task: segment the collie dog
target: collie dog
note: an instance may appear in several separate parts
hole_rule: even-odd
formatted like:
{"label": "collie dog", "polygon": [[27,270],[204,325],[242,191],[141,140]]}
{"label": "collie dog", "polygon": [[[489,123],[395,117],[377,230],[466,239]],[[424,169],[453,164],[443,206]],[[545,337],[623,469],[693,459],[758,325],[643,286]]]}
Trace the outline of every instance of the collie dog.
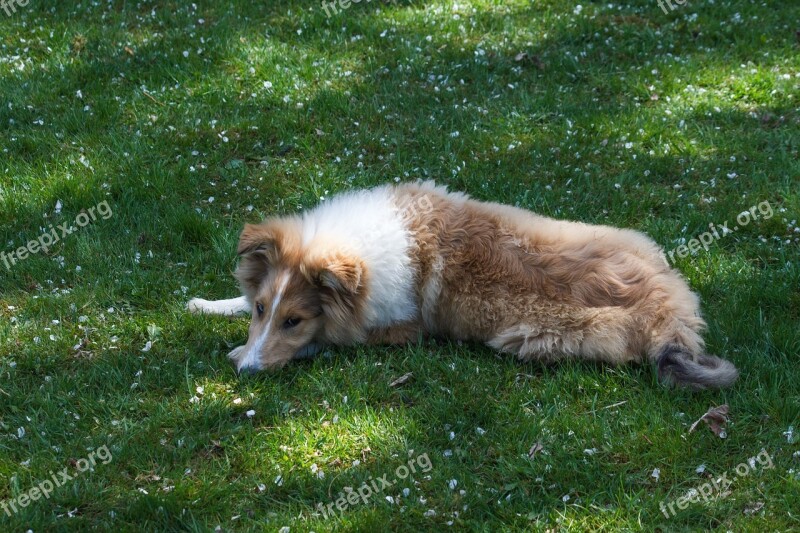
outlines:
{"label": "collie dog", "polygon": [[734,383],[738,373],[732,363],[705,353],[698,298],[676,271],[671,270],[660,249],[651,239],[633,230],[550,219],[519,208],[477,201],[428,181],[343,193],[300,215],[275,218],[243,228],[238,245],[239,264],[236,274],[243,296],[226,301],[190,300],[189,311],[227,315],[252,312],[247,343],[229,353],[239,372],[278,368],[295,358],[311,356],[323,346],[362,343],[406,344],[428,336],[480,342],[525,361],[554,361],[577,357],[617,364],[647,359],[655,363],[661,381],[696,388],[722,387]]}

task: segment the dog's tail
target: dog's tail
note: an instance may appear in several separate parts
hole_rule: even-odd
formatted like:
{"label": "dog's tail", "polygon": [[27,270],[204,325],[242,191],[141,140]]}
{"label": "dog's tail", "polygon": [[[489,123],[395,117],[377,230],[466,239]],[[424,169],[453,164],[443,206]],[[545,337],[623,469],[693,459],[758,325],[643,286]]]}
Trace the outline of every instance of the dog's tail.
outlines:
{"label": "dog's tail", "polygon": [[738,371],[731,362],[712,355],[697,354],[693,355],[689,349],[679,344],[669,343],[661,347],[656,358],[659,379],[663,382],[680,386],[686,386],[694,389],[721,388],[729,386],[735,382],[738,376]]}

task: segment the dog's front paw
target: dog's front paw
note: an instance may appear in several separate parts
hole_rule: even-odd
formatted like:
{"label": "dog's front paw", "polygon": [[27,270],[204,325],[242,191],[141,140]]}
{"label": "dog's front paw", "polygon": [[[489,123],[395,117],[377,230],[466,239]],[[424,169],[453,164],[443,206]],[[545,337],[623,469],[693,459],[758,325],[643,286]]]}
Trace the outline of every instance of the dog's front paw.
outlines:
{"label": "dog's front paw", "polygon": [[193,298],[186,304],[185,308],[188,312],[193,313],[203,313],[207,308],[208,301],[200,298]]}
{"label": "dog's front paw", "polygon": [[312,358],[322,351],[323,347],[321,344],[312,343],[302,348],[295,354],[294,358],[301,359]]}
{"label": "dog's front paw", "polygon": [[228,358],[235,361],[236,360],[240,357],[241,353],[244,351],[245,345],[244,345],[237,347],[232,350],[228,353]]}

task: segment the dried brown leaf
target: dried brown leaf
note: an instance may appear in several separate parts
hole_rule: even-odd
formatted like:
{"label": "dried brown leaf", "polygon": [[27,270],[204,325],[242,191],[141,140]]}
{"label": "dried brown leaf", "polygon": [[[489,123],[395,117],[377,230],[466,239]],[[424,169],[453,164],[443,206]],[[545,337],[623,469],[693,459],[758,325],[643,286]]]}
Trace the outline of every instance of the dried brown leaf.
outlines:
{"label": "dried brown leaf", "polygon": [[525,52],[518,52],[514,57],[514,62],[520,62],[532,64],[536,68],[539,70],[544,70],[545,66],[541,59],[538,55],[532,55]]}
{"label": "dried brown leaf", "polygon": [[725,425],[727,421],[727,416],[729,412],[729,407],[726,403],[717,407],[711,407],[703,416],[693,423],[689,430],[689,433],[693,432],[698,424],[702,421],[704,421],[712,432],[719,437],[724,438]]}
{"label": "dried brown leaf", "polygon": [[540,442],[536,442],[530,449],[528,453],[529,458],[533,459],[539,452],[543,451],[544,447],[543,446]]}
{"label": "dried brown leaf", "polygon": [[160,481],[161,477],[153,472],[148,472],[146,473],[140,473],[135,477],[135,481],[140,482],[151,482]]}
{"label": "dried brown leaf", "polygon": [[752,502],[747,505],[743,511],[745,515],[751,515],[756,513],[764,507],[765,503],[761,501],[755,501],[757,502]]}
{"label": "dried brown leaf", "polygon": [[208,458],[224,455],[225,448],[219,440],[212,440],[211,445],[207,447],[202,451],[202,455]]}
{"label": "dried brown leaf", "polygon": [[403,385],[409,381],[413,376],[413,372],[409,372],[405,374],[396,379],[390,383],[390,387],[397,387]]}

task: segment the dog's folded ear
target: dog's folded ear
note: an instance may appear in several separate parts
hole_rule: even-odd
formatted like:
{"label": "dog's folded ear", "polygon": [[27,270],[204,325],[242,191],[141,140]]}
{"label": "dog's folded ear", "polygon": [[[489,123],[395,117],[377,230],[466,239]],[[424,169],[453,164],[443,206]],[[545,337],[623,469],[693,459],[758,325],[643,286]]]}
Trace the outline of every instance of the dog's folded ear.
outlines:
{"label": "dog's folded ear", "polygon": [[279,239],[274,227],[263,224],[256,225],[246,224],[241,234],[237,250],[240,260],[235,276],[239,281],[242,288],[248,294],[255,291],[272,267],[277,264],[280,252],[279,247]]}
{"label": "dog's folded ear", "polygon": [[321,286],[330,288],[339,292],[357,293],[361,284],[363,271],[362,265],[360,261],[353,258],[338,258],[327,265],[320,271],[318,279]]}
{"label": "dog's folded ear", "polygon": [[238,256],[244,256],[254,254],[261,254],[267,259],[273,259],[277,254],[277,236],[263,224],[256,225],[252,224],[246,224],[240,236],[237,252]]}
{"label": "dog's folded ear", "polygon": [[363,311],[367,295],[366,277],[367,273],[364,262],[357,256],[341,251],[329,252],[308,259],[301,266],[301,271],[308,281],[318,289],[321,307],[326,318],[325,325],[325,336],[330,342],[337,343],[352,342],[354,322],[359,323],[358,317]]}
{"label": "dog's folded ear", "polygon": [[310,262],[304,265],[302,269],[307,278],[318,287],[330,289],[338,293],[349,294],[357,294],[363,285],[364,271],[363,263],[359,258],[342,254],[334,254]]}

